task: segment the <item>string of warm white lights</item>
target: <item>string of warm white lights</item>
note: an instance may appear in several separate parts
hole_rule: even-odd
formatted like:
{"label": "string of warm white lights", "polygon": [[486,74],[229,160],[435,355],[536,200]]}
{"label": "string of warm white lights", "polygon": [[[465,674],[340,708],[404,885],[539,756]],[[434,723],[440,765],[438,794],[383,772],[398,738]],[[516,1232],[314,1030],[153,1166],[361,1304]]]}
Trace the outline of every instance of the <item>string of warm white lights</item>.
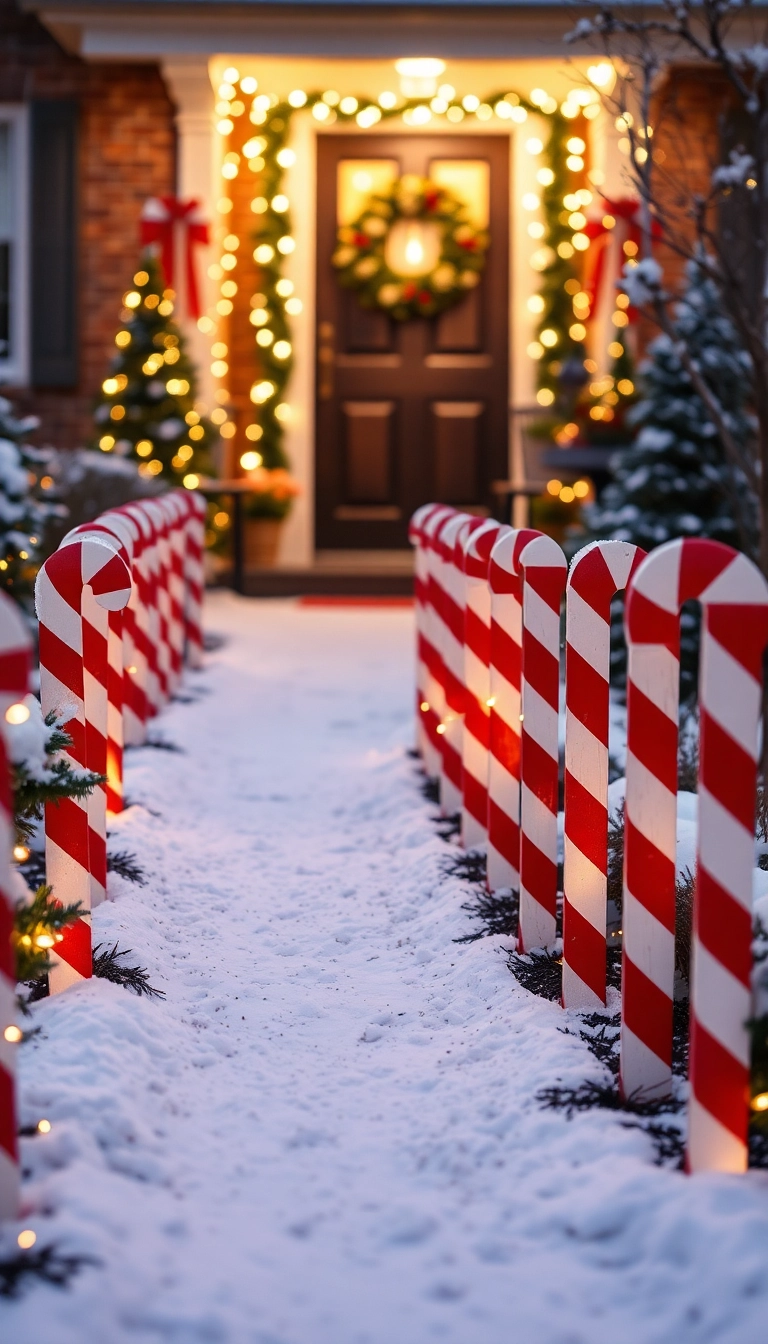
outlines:
{"label": "string of warm white lights", "polygon": [[[281,435],[292,414],[285,394],[294,359],[289,320],[302,312],[302,301],[281,268],[297,246],[290,227],[290,202],[283,188],[283,173],[297,162],[295,151],[286,143],[293,114],[304,110],[323,128],[343,120],[366,130],[386,119],[400,118],[405,125],[423,127],[437,119],[456,126],[471,117],[481,124],[495,120],[522,127],[532,115],[549,121],[549,138],[528,137],[526,151],[542,161],[536,172],[537,191],[525,190],[519,204],[533,216],[526,229],[535,247],[528,261],[541,278],[540,291],[528,300],[528,310],[537,321],[537,335],[527,348],[537,367],[537,400],[543,408],[555,403],[557,381],[566,360],[579,359],[589,375],[598,373],[597,363],[586,358],[587,321],[592,317],[590,296],[584,291],[575,267],[590,246],[586,213],[604,180],[600,170],[587,170],[586,125],[601,113],[600,92],[612,81],[614,71],[607,61],[589,68],[587,85],[572,88],[561,102],[539,87],[526,96],[508,91],[483,99],[472,93],[459,98],[452,85],[441,84],[432,98],[404,98],[389,90],[374,98],[342,96],[333,89],[312,93],[297,88],[284,99],[259,91],[258,80],[232,66],[224,70],[216,102],[217,130],[225,144],[220,171],[225,184],[235,181],[245,168],[259,180],[260,192],[250,203],[256,222],[253,256],[264,282],[249,299],[260,371],[249,392],[257,416],[244,427],[245,436],[260,449],[249,449],[240,457],[242,468],[285,466]],[[213,414],[225,438],[234,437],[236,429],[223,407],[231,400],[224,383],[229,373],[229,344],[219,336],[219,323],[232,315],[239,288],[236,277],[242,249],[240,236],[229,230],[222,235],[220,259],[209,268],[209,277],[219,283],[219,297],[198,325],[213,337],[211,373],[220,383],[216,396],[222,408]],[[225,225],[235,203],[224,193],[217,206]],[[259,133],[235,137],[245,118]],[[613,319],[618,328],[627,322],[619,305]],[[625,348],[615,340],[609,352],[614,358]],[[577,134],[573,122],[585,122],[585,134]]]}

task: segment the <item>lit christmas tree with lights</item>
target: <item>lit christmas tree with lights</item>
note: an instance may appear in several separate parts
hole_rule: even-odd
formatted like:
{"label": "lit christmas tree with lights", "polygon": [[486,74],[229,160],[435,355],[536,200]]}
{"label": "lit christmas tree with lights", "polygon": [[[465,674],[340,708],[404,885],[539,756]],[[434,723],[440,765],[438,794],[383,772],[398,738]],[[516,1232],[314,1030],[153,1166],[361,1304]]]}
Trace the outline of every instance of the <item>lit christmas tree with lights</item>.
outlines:
{"label": "lit christmas tree with lights", "polygon": [[175,485],[186,484],[191,487],[212,471],[211,451],[219,433],[196,399],[196,374],[186,349],[184,338],[173,318],[173,292],[163,288],[161,269],[151,253],[144,254],[143,267],[133,278],[134,288],[124,295],[123,325],[114,337],[117,349],[94,416],[99,433],[94,445],[103,451],[138,459],[141,476],[161,476]]}

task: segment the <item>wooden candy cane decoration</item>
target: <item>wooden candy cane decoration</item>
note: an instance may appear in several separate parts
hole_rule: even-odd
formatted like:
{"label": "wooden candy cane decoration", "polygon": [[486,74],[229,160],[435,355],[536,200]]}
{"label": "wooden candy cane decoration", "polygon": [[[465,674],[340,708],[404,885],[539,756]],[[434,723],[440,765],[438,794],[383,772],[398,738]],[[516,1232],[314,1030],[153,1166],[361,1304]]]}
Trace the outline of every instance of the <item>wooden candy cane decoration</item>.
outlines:
{"label": "wooden candy cane decoration", "polygon": [[519,948],[523,951],[551,946],[556,936],[558,760],[560,607],[566,580],[567,564],[559,545],[545,535],[530,540],[520,554],[519,564],[523,577],[523,625],[521,699],[521,856]]}
{"label": "wooden candy cane decoration", "polygon": [[420,507],[411,518],[409,525],[409,541],[414,547],[414,600],[417,642],[416,651],[416,742],[427,776],[436,779],[439,768],[439,749],[436,731],[438,719],[428,700],[429,669],[435,658],[427,634],[428,582],[428,559],[423,528],[427,520],[440,506],[432,503]]}
{"label": "wooden candy cane decoration", "polygon": [[130,708],[125,724],[126,743],[137,744],[146,740],[146,721],[157,714],[161,705],[158,656],[158,641],[159,619],[156,600],[156,581],[154,560],[155,534],[154,523],[139,503],[129,503],[116,511],[126,515],[138,530],[139,535],[134,545],[133,560],[134,589],[129,607],[135,611],[133,630],[136,657],[134,661],[126,661],[127,668],[136,667],[136,673],[129,675],[138,688],[135,693],[131,686],[126,687],[126,701]]}
{"label": "wooden candy cane decoration", "polygon": [[[91,536],[64,546],[48,558],[37,575],[36,606],[39,622],[41,697],[43,714],[74,710],[65,728],[73,740],[67,754],[73,766],[105,773],[106,760],[108,652],[108,612],[124,609],[131,595],[131,575],[126,563],[112,546]],[[85,914],[65,931],[64,940],[56,946],[56,963],[49,979],[52,994],[92,974],[91,957],[90,910],[104,897],[106,885],[106,794],[98,786],[87,800],[63,799],[45,809],[47,878],[61,904],[80,902]]]}
{"label": "wooden candy cane decoration", "polygon": [[442,736],[444,732],[444,719],[446,711],[445,679],[446,675],[443,657],[444,637],[442,572],[442,561],[438,537],[440,527],[453,515],[454,510],[443,506],[427,519],[423,529],[427,548],[428,575],[427,590],[427,625],[430,645],[435,653],[429,681],[429,692],[427,700],[437,716],[435,731],[439,747],[438,772],[442,811],[450,813],[450,785],[443,768]]}
{"label": "wooden candy cane decoration", "polygon": [[491,551],[502,530],[500,524],[486,519],[481,525],[467,535],[464,544],[464,564],[466,599],[466,612],[464,646],[464,669],[466,684],[466,707],[463,741],[462,842],[465,848],[481,846],[487,842],[488,781],[489,770],[490,658],[491,601],[488,574]]}
{"label": "wooden candy cane decoration", "polygon": [[[124,693],[125,686],[124,663],[124,624],[128,609],[108,612],[107,736],[106,747],[106,803],[108,820],[123,810]],[[101,515],[93,523],[80,525],[65,536],[61,545],[66,545],[89,536],[104,540],[118,551],[128,568],[132,570],[134,527],[127,517],[114,512]]]}
{"label": "wooden candy cane decoration", "polygon": [[206,499],[196,491],[186,491],[187,517],[185,527],[186,542],[185,561],[185,622],[186,656],[189,667],[202,668],[204,647],[202,623],[202,612],[205,586],[204,563],[206,509]]}
{"label": "wooden candy cane decoration", "polygon": [[[16,898],[13,888],[12,852],[14,841],[13,805],[10,782],[10,769],[4,734],[0,729],[0,1219],[17,1217],[20,1183],[15,1092],[16,1044],[17,1039],[15,955],[11,939]],[[27,693],[31,644],[30,634],[16,604],[4,594],[0,592],[0,715],[13,716],[12,705],[19,714],[10,721],[23,721],[25,706],[18,704]]]}
{"label": "wooden candy cane decoration", "polygon": [[463,739],[466,704],[465,653],[465,585],[463,544],[465,539],[483,520],[464,513],[455,513],[440,527],[438,535],[442,561],[441,573],[443,626],[443,659],[445,683],[446,709],[442,725],[443,772],[450,785],[450,795],[444,799],[444,810],[451,815],[460,809],[463,789]]}
{"label": "wooden candy cane decoration", "polygon": [[519,889],[520,848],[520,756],[521,711],[520,690],[522,641],[522,576],[518,564],[520,554],[529,541],[542,534],[532,529],[508,529],[498,537],[491,552],[488,579],[491,599],[489,761],[488,792],[488,847],[487,880],[491,892],[502,888]]}
{"label": "wooden candy cane decoration", "polygon": [[572,562],[566,589],[566,706],[564,828],[563,989],[563,1007],[585,1009],[604,1005],[606,990],[608,778],[610,678],[610,605],[615,594],[624,589],[646,553],[641,548],[622,541],[599,541],[581,549]]}
{"label": "wooden candy cane decoration", "polygon": [[689,1170],[743,1171],[747,1163],[749,1044],[745,1024],[750,1014],[751,925],[756,773],[761,709],[762,658],[768,637],[768,584],[749,559],[715,541],[686,539],[666,543],[645,558],[628,590],[626,623],[629,658],[623,940],[621,1079],[624,1095],[661,1096],[670,1089],[674,968],[676,821],[680,608],[685,601],[698,598],[703,610],[699,694],[700,716],[699,817],[690,997],[691,1024],[689,1124],[687,1162]]}

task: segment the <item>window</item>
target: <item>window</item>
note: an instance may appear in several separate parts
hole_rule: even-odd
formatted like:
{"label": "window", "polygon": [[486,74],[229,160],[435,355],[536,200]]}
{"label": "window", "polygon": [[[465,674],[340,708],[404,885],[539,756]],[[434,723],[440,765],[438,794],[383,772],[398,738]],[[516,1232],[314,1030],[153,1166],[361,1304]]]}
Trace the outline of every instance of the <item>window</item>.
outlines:
{"label": "window", "polygon": [[20,384],[26,381],[28,366],[27,242],[27,167],[26,118],[24,108],[0,105],[0,383]]}

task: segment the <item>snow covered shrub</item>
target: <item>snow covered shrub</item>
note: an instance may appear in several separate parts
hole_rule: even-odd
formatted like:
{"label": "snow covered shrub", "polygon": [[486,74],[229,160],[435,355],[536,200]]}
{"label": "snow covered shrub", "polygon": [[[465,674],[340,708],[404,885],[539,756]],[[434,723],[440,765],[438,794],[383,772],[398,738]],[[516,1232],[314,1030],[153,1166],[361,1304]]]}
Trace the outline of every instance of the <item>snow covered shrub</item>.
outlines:
{"label": "snow covered shrub", "polygon": [[56,512],[56,506],[44,497],[45,488],[53,483],[48,471],[51,458],[50,450],[34,447],[25,441],[28,434],[38,428],[39,422],[34,416],[16,420],[11,403],[0,395],[0,588],[14,598],[31,613],[33,609],[33,588],[44,528]]}

